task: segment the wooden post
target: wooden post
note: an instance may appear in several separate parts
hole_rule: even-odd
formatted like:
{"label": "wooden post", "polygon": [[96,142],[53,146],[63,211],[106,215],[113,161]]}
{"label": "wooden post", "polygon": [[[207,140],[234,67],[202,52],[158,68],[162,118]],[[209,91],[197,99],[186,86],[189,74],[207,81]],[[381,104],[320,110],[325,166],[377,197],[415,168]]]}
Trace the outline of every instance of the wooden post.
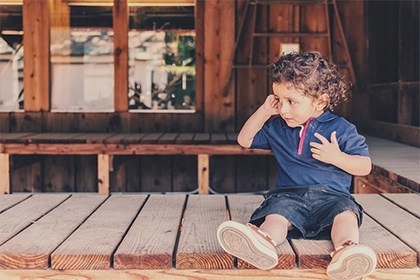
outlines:
{"label": "wooden post", "polygon": [[9,158],[10,160],[9,154],[1,153],[0,154],[0,194],[9,194],[10,192],[10,171]]}
{"label": "wooden post", "polygon": [[109,174],[110,159],[110,155],[104,154],[98,154],[98,193],[101,194],[109,194],[109,189],[110,185]]}
{"label": "wooden post", "polygon": [[127,0],[114,0],[113,13],[114,42],[114,108],[115,112],[128,111],[128,5]]}
{"label": "wooden post", "polygon": [[207,154],[199,154],[198,157],[198,193],[201,194],[209,194],[209,155]]}
{"label": "wooden post", "polygon": [[23,39],[25,51],[24,58],[24,111],[49,111],[50,107],[50,66],[49,62],[50,56],[50,28],[49,1],[41,1],[23,0],[23,25],[24,35]]}

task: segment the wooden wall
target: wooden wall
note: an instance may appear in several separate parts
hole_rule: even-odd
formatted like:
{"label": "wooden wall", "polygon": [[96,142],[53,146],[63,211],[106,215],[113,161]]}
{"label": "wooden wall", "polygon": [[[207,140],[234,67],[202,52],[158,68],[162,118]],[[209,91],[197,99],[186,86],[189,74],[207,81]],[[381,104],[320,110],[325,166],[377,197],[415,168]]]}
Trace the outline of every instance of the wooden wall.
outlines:
{"label": "wooden wall", "polygon": [[[31,105],[29,99],[25,99],[25,108],[35,108],[24,112],[0,113],[0,131],[19,132],[202,132],[238,132],[249,116],[260,106],[271,89],[266,66],[279,56],[280,43],[300,43],[302,50],[317,50],[332,57],[350,75],[349,62],[354,71],[356,84],[352,102],[340,107],[337,113],[343,115],[369,132],[381,133],[369,127],[370,119],[413,126],[419,126],[419,88],[418,77],[419,45],[418,41],[419,1],[338,1],[337,9],[340,20],[334,16],[334,7],[330,5],[327,10],[323,3],[307,5],[248,5],[246,0],[227,1],[219,0],[203,1],[197,0],[196,4],[197,60],[197,112],[192,114],[128,113],[120,102],[115,113],[56,113]],[[111,191],[191,191],[197,186],[196,160],[189,156],[117,156],[113,158],[113,170],[111,174]],[[89,156],[13,156],[12,191],[30,190],[49,191],[96,191],[96,158]],[[211,158],[211,187],[220,192],[249,191],[260,190],[275,186],[276,166],[273,157],[261,156],[216,156]],[[302,33],[319,32],[331,32],[331,44],[325,36],[253,36],[253,32],[258,33],[281,32]],[[348,54],[343,42],[343,35],[346,39]]]}

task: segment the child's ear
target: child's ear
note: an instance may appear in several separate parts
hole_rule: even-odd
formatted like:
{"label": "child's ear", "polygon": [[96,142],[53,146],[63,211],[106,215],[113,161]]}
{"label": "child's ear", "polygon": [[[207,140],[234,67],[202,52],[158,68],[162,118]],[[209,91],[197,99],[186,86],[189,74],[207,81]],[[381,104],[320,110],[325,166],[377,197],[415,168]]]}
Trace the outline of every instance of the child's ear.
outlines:
{"label": "child's ear", "polygon": [[326,94],[322,94],[316,101],[315,105],[317,110],[325,110],[325,109],[328,105],[330,100],[328,95]]}

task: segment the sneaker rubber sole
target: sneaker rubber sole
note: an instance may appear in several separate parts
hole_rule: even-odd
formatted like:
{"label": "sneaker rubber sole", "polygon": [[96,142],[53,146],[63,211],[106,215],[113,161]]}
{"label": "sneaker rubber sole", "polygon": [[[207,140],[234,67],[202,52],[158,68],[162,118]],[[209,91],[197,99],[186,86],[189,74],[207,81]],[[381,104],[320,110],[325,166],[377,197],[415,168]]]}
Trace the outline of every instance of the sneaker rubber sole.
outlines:
{"label": "sneaker rubber sole", "polygon": [[268,270],[274,267],[278,264],[278,257],[275,249],[266,246],[258,240],[252,230],[247,225],[232,221],[226,221],[219,226],[217,232],[217,236],[219,243],[226,252],[245,261],[262,270]]}
{"label": "sneaker rubber sole", "polygon": [[366,246],[360,245],[356,245],[347,248],[338,256],[336,261],[328,266],[327,270],[327,274],[334,279],[349,280],[360,279],[373,273],[376,267],[377,261],[376,255],[372,249]]}

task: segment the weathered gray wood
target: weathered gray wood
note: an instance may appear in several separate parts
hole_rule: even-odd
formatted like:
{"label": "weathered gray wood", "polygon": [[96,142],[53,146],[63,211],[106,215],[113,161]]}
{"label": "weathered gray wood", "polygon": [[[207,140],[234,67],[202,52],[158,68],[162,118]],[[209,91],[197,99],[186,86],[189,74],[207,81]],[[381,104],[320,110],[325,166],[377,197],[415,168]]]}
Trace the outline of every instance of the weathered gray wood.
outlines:
{"label": "weathered gray wood", "polygon": [[19,204],[4,212],[0,216],[0,245],[18,233],[23,229],[33,223],[46,213],[56,206],[64,200],[70,196],[67,194],[44,194],[40,195],[36,194]]}
{"label": "weathered gray wood", "polygon": [[[360,231],[360,244],[366,245],[370,247],[376,252],[378,260],[378,268],[410,268],[416,266],[416,256],[415,252],[377,223],[368,216],[364,214],[363,222]],[[291,241],[298,256],[298,267],[303,269],[326,268],[331,260],[330,254],[334,249],[331,241],[325,240],[305,240],[301,239],[297,240],[291,240]]]}
{"label": "weathered gray wood", "polygon": [[[254,210],[261,204],[264,199],[263,196],[257,195],[231,195],[227,197],[231,216],[231,220],[246,224],[248,222],[251,215]],[[278,256],[278,264],[274,269],[290,269],[295,268],[295,255],[291,246],[288,241],[286,241],[276,247],[277,252]],[[238,259],[238,268],[251,268],[255,269],[255,267],[247,263],[240,259]]]}
{"label": "weathered gray wood", "polygon": [[417,217],[407,212],[391,202],[376,194],[361,194],[357,195],[354,195],[356,199],[364,208],[368,214],[385,228],[395,235],[417,252],[418,257],[418,261],[420,261],[420,219]]}
{"label": "weathered gray wood", "polygon": [[146,133],[133,133],[123,139],[122,142],[125,144],[136,144],[140,142],[142,138],[144,138],[146,135]]}
{"label": "weathered gray wood", "polygon": [[188,144],[192,143],[192,138],[193,140],[194,134],[192,133],[180,133],[176,140],[176,143],[179,144]]}
{"label": "weathered gray wood", "polygon": [[168,269],[172,267],[172,257],[186,196],[184,195],[151,195],[147,201],[132,226],[114,255],[114,269]]}
{"label": "weathered gray wood", "polygon": [[418,218],[420,218],[420,195],[418,194],[411,194],[401,193],[403,194],[395,193],[383,193],[382,195],[384,196],[402,208],[414,215]]}
{"label": "weathered gray wood", "polygon": [[216,234],[218,225],[227,219],[225,203],[225,197],[221,195],[190,195],[188,199],[184,220],[182,225],[179,243],[176,256],[176,269],[220,269],[233,268],[233,257],[223,251],[222,247],[218,243]]}
{"label": "weathered gray wood", "polygon": [[197,133],[194,135],[193,142],[195,144],[211,143],[210,142],[210,134],[208,133]]}
{"label": "weathered gray wood", "polygon": [[158,139],[164,134],[161,133],[150,133],[141,139],[141,143],[144,144],[152,144],[157,143]]}
{"label": "weathered gray wood", "polygon": [[71,234],[107,197],[93,194],[75,194],[46,215],[41,218],[35,223],[20,233],[0,247],[0,268],[5,269],[47,269],[49,266],[49,256],[53,250]]}
{"label": "weathered gray wood", "polygon": [[366,141],[369,146],[369,150],[372,158],[372,163],[392,172],[415,182],[420,183],[420,162],[419,158],[420,152],[420,148],[402,144],[395,142],[374,137],[366,136]]}
{"label": "weathered gray wood", "polygon": [[222,144],[220,143],[224,144],[227,143],[227,137],[225,133],[212,133],[211,136],[211,143],[216,144]]}
{"label": "weathered gray wood", "polygon": [[30,135],[34,135],[34,133],[29,133],[25,132],[21,133],[9,133],[1,132],[0,135],[0,143],[19,142],[24,142],[27,140],[21,140],[21,139]]}
{"label": "weathered gray wood", "polygon": [[117,194],[112,196],[99,208],[62,244],[55,250],[51,256],[51,269],[109,269],[111,266],[111,261],[112,253],[116,248],[146,198],[146,195],[121,195]]}
{"label": "weathered gray wood", "polygon": [[176,139],[177,138],[179,134],[177,133],[165,133],[159,138],[158,143],[161,144],[174,144]]}
{"label": "weathered gray wood", "polygon": [[81,140],[85,143],[102,143],[108,138],[109,138],[117,133],[85,133],[76,136],[72,138],[74,141]]}
{"label": "weathered gray wood", "polygon": [[12,206],[24,200],[30,196],[31,196],[31,194],[25,193],[19,193],[17,194],[0,194],[0,213]]}
{"label": "weathered gray wood", "polygon": [[127,133],[118,133],[120,134],[116,134],[110,137],[105,139],[104,142],[105,143],[119,144],[123,142],[123,139],[133,134]]}

